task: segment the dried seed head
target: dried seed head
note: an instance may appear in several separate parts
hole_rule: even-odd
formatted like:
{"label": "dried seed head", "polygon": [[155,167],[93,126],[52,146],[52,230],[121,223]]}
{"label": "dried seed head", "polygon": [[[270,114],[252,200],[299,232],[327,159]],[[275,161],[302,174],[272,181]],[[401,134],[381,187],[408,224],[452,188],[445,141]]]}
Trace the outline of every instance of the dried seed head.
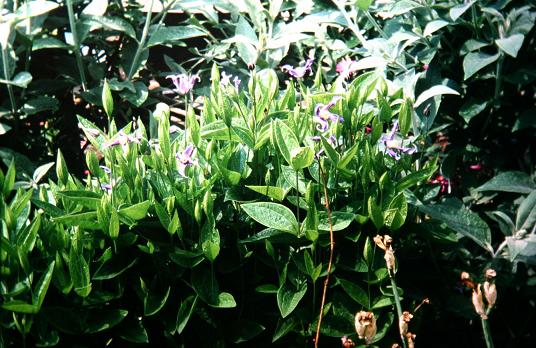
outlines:
{"label": "dried seed head", "polygon": [[402,315],[399,320],[399,324],[400,334],[404,336],[408,331],[408,324],[413,317],[413,315],[408,311],[404,311],[402,314]]}
{"label": "dried seed head", "polygon": [[496,276],[496,271],[493,269],[487,269],[485,272],[485,277],[487,281],[492,281]]}
{"label": "dried seed head", "polygon": [[355,344],[351,338],[350,340],[347,336],[343,336],[341,339],[342,347],[347,348],[355,347]]}
{"label": "dried seed head", "polygon": [[390,248],[391,249],[387,249],[384,256],[388,270],[394,270],[396,261],[394,253],[394,251]]}
{"label": "dried seed head", "polygon": [[355,325],[356,331],[360,339],[365,339],[367,345],[373,339],[376,334],[377,328],[376,323],[376,319],[373,312],[360,311],[356,314],[355,319]]}
{"label": "dried seed head", "polygon": [[477,284],[479,285],[477,287],[473,289],[472,298],[472,302],[474,306],[476,313],[479,314],[482,319],[487,319],[487,315],[485,309],[481,288],[481,284]]}
{"label": "dried seed head", "polygon": [[408,348],[414,348],[415,346],[415,341],[416,335],[411,333],[412,332],[407,332],[405,336],[407,340],[407,344]]}
{"label": "dried seed head", "polygon": [[491,309],[494,305],[496,301],[497,297],[497,291],[495,283],[485,281],[483,285],[483,292],[487,302],[488,309]]}
{"label": "dried seed head", "polygon": [[389,235],[384,235],[384,243],[387,248],[390,248],[393,240]]}
{"label": "dried seed head", "polygon": [[470,277],[469,273],[465,272],[462,272],[461,275],[461,280],[464,285],[471,289],[473,289],[477,286],[475,284]]}

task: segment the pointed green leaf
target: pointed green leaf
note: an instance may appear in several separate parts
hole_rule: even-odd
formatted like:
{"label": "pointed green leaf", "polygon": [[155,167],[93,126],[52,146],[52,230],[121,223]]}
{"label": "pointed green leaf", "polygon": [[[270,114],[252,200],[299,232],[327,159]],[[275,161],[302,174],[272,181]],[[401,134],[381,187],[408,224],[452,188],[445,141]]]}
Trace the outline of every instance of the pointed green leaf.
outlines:
{"label": "pointed green leaf", "polygon": [[280,204],[267,202],[258,202],[256,203],[247,203],[241,205],[242,209],[252,218],[264,226],[291,233],[297,235],[299,231],[298,221],[290,209]]}
{"label": "pointed green leaf", "polygon": [[524,39],[524,35],[520,34],[515,34],[505,38],[496,40],[495,42],[500,49],[507,54],[515,58],[516,58],[518,53],[522,46]]}

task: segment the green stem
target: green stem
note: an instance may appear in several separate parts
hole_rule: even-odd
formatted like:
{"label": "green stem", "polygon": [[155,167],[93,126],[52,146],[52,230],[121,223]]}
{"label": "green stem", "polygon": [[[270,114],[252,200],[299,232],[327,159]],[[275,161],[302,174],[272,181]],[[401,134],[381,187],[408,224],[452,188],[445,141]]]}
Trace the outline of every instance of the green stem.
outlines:
{"label": "green stem", "polygon": [[[8,52],[7,45],[2,47],[2,56],[3,72],[5,80],[10,80],[11,76],[9,75],[9,71]],[[17,110],[15,98],[12,86],[11,84],[7,84],[6,86],[8,90],[9,97],[11,105],[11,109],[14,116],[15,117],[17,117],[16,121],[15,126],[18,126],[18,118],[16,115],[16,110]]]}
{"label": "green stem", "polygon": [[86,86],[87,84],[81,56],[80,51],[80,45],[75,22],[75,18],[73,9],[72,0],[66,0],[66,5],[68,14],[69,22],[70,27],[73,39],[74,52],[76,59],[77,66],[79,71],[80,79],[83,91],[86,91]]}
{"label": "green stem", "polygon": [[[147,39],[148,34],[151,22],[152,12],[154,1],[155,0],[151,0],[151,2],[144,26],[141,38],[139,42],[138,47],[135,53],[128,75],[128,80],[131,80],[133,76],[137,69],[136,68],[142,52],[145,48],[145,43]],[[72,0],[67,0],[70,1]]]}
{"label": "green stem", "polygon": [[354,33],[361,44],[364,48],[368,48],[368,43],[364,36],[361,33],[358,26],[355,23],[350,17],[348,13],[345,8],[344,3],[339,1],[340,0],[333,0],[333,1],[345,19],[350,30]]}
{"label": "green stem", "polygon": [[296,170],[296,176],[295,174],[296,184],[296,201],[297,205],[296,212],[298,223],[299,225],[300,223],[300,203],[299,199],[300,199],[299,184],[299,177],[298,170]]}
{"label": "green stem", "polygon": [[481,319],[482,327],[487,348],[494,348],[493,340],[492,339],[489,324],[487,319]]}
{"label": "green stem", "polygon": [[[397,287],[393,271],[389,269],[389,274],[394,297],[395,300],[395,304],[399,321],[401,320],[402,316],[402,309]],[[404,348],[407,348],[406,339],[400,333],[400,335],[402,342]]]}

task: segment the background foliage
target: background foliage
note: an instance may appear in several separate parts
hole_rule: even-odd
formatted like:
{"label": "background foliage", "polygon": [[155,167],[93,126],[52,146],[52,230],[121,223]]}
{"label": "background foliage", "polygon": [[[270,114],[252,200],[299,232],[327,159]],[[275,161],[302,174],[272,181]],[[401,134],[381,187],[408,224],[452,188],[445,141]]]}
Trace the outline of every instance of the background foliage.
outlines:
{"label": "background foliage", "polygon": [[[411,310],[427,296],[431,303],[416,313],[410,325],[419,345],[450,346],[483,346],[482,334],[468,292],[459,281],[460,271],[468,271],[481,281],[485,268],[497,269],[498,302],[489,319],[496,346],[528,346],[534,343],[534,283],[536,210],[534,137],[535,11],[533,1],[357,1],[352,3],[315,1],[149,1],[145,2],[36,0],[24,2],[8,1],[1,3],[0,140],[2,201],[0,342],[8,346],[24,344],[41,346],[87,344],[163,343],[174,346],[251,344],[296,346],[312,343],[329,256],[329,226],[323,187],[327,187],[336,245],[320,344],[339,344],[341,335],[354,335],[353,316],[359,309],[373,310],[378,319],[377,346],[389,346],[398,339],[393,292],[383,257],[371,241],[375,234],[393,235],[398,265],[396,276],[404,310]],[[387,154],[385,138],[396,120],[401,127],[395,139],[418,150],[397,160]],[[342,116],[340,121],[331,121],[327,133],[319,132],[313,118],[318,104],[327,105],[335,96],[341,97],[328,112]],[[195,73],[202,79],[187,96],[177,95],[168,74]],[[314,59],[312,74],[293,80],[280,68],[286,64],[297,66],[309,58]],[[353,59],[350,78],[339,73],[337,64],[344,56]],[[222,82],[223,71],[242,80],[238,88]],[[195,150],[191,157],[185,151],[191,144]]]}

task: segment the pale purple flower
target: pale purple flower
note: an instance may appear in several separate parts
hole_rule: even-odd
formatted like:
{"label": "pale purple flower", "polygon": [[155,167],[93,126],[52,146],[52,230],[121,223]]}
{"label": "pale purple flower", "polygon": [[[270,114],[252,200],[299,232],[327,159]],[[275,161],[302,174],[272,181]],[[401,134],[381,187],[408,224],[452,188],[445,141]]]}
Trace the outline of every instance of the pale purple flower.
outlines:
{"label": "pale purple flower", "polygon": [[191,91],[194,86],[196,82],[200,81],[199,75],[193,75],[180,74],[176,75],[169,75],[165,77],[171,79],[175,87],[174,91],[179,94],[184,95]]}
{"label": "pale purple flower", "polygon": [[171,125],[169,129],[170,134],[176,133],[180,131],[181,128],[175,125]]}
{"label": "pale purple flower", "polygon": [[103,148],[106,148],[115,146],[120,145],[124,147],[129,143],[130,143],[134,142],[139,144],[140,142],[138,138],[138,137],[130,135],[131,134],[125,134],[121,129],[112,139],[107,142],[103,143]]}
{"label": "pale purple flower", "polygon": [[295,78],[303,78],[307,72],[312,73],[312,65],[314,61],[313,59],[309,59],[305,62],[304,66],[300,66],[295,68],[293,66],[286,64],[288,65],[284,65],[280,68],[285,72],[286,72],[291,76]]}
{"label": "pale purple flower", "polygon": [[[333,134],[326,139],[327,142],[335,148],[338,146],[336,137]],[[324,153],[324,149],[323,148],[319,150],[315,155],[316,158],[320,158],[320,156]],[[316,142],[320,142],[321,141],[321,137],[319,136],[314,136],[310,139]]]}
{"label": "pale purple flower", "polygon": [[398,121],[395,121],[392,128],[390,132],[381,136],[380,141],[384,143],[386,153],[395,159],[399,161],[401,153],[409,154],[413,154],[417,149],[415,145],[411,146],[412,147],[403,146],[402,141],[396,138],[396,132],[398,128]]}
{"label": "pale purple flower", "polygon": [[235,76],[233,80],[233,83],[236,90],[238,91],[241,81],[238,77],[239,76]]}
{"label": "pale purple flower", "polygon": [[[227,73],[223,71],[221,74],[220,85],[222,86],[226,86],[230,85],[231,81],[231,78],[234,76],[231,74],[227,74]],[[241,80],[237,77],[239,76],[235,76],[232,81],[235,88],[238,91]]]}
{"label": "pale purple flower", "polygon": [[106,174],[111,174],[111,169],[103,165],[99,166]]}
{"label": "pale purple flower", "polygon": [[112,185],[111,184],[107,184],[103,183],[102,185],[101,183],[101,189],[108,192],[108,193],[111,192],[112,188]]}
{"label": "pale purple flower", "polygon": [[336,71],[342,76],[345,78],[351,77],[357,70],[357,61],[352,60],[348,56],[340,61],[339,62],[336,66]]}
{"label": "pale purple flower", "polygon": [[186,167],[190,166],[196,163],[197,162],[191,158],[195,154],[196,150],[192,144],[191,144],[186,147],[186,148],[182,153],[178,153],[177,152],[176,157],[179,162],[178,167],[179,174],[184,177],[185,173]]}
{"label": "pale purple flower", "polygon": [[318,123],[316,129],[321,132],[325,132],[329,128],[329,124],[328,120],[331,120],[333,122],[339,122],[343,123],[344,119],[339,115],[333,113],[328,110],[334,106],[341,97],[336,96],[332,98],[332,100],[326,105],[320,103],[316,105],[315,110],[315,115],[313,118],[314,122]]}

